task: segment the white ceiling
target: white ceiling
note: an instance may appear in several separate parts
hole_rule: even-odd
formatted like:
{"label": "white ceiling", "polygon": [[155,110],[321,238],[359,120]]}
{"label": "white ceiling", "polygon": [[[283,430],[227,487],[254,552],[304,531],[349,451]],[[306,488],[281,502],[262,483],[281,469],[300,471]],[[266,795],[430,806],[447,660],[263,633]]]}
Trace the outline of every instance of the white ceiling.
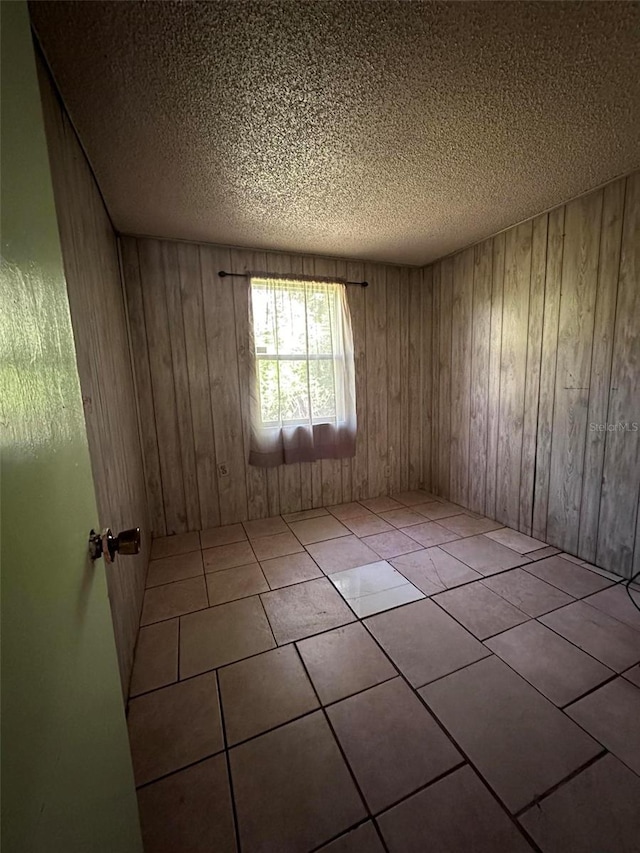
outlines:
{"label": "white ceiling", "polygon": [[246,246],[424,264],[640,166],[640,4],[635,2],[332,2],[248,2],[224,0],[217,2],[34,2],[29,6],[38,36],[94,169],[116,228],[124,232]]}

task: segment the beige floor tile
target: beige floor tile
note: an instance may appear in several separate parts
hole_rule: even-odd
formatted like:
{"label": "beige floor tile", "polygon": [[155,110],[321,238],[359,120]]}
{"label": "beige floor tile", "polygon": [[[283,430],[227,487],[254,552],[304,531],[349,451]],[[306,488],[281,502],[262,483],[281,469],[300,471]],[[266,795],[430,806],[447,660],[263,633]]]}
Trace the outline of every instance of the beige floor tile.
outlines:
{"label": "beige floor tile", "polygon": [[421,524],[405,528],[404,532],[422,546],[427,548],[436,546],[459,538],[457,534],[438,523],[433,521],[425,522]]}
{"label": "beige floor tile", "polygon": [[228,745],[233,745],[280,725],[317,708],[319,704],[315,693],[294,646],[288,645],[219,669],[220,690]]}
{"label": "beige floor tile", "polygon": [[430,502],[436,500],[436,496],[422,490],[414,490],[393,494],[392,496],[395,500],[406,506],[413,506]]}
{"label": "beige floor tile", "polygon": [[367,515],[360,516],[344,520],[344,525],[358,537],[363,537],[379,533],[393,531],[393,526],[386,522],[380,517],[371,512],[367,511]]}
{"label": "beige floor tile", "polygon": [[408,582],[402,585],[352,598],[345,598],[349,605],[360,619],[398,607],[405,604],[419,600],[425,597],[423,593]]}
{"label": "beige floor tile", "polygon": [[585,568],[556,555],[545,559],[536,561],[527,567],[528,572],[577,598],[581,598],[601,590],[612,585],[610,580]]}
{"label": "beige floor tile", "polygon": [[482,640],[529,620],[529,616],[516,608],[503,598],[477,581],[477,582],[444,592],[433,597],[433,600],[478,638]]}
{"label": "beige floor tile", "polygon": [[364,627],[358,622],[297,642],[298,648],[311,678],[323,704],[327,704],[341,699],[394,677],[397,673],[394,667]]}
{"label": "beige floor tile", "polygon": [[301,521],[290,524],[291,530],[302,544],[305,545],[339,537],[349,535],[350,530],[335,518],[330,516],[323,516]]}
{"label": "beige floor tile", "polygon": [[366,817],[365,809],[323,714],[316,712],[231,749],[229,754],[242,850],[254,853],[296,853],[312,850]]}
{"label": "beige floor tile", "polygon": [[164,686],[178,680],[178,618],[156,623],[140,629],[136,646],[134,661],[130,684],[130,697]]}
{"label": "beige floor tile", "polygon": [[153,587],[176,581],[198,576],[204,573],[202,554],[199,549],[188,553],[165,557],[151,561],[148,570],[146,584],[147,588]]}
{"label": "beige floor tile", "polygon": [[262,561],[292,554],[304,551],[303,547],[292,533],[287,531],[287,532],[261,537],[252,541],[252,546],[258,560]]}
{"label": "beige floor tile", "polygon": [[327,578],[321,578],[263,594],[261,598],[278,645],[283,644],[355,621],[355,616]]}
{"label": "beige floor tile", "polygon": [[251,597],[210,608],[184,617],[181,621],[180,632],[180,677],[185,678],[259,653],[275,647],[275,642],[259,598]]}
{"label": "beige floor tile", "polygon": [[375,498],[360,501],[361,504],[374,513],[378,513],[403,508],[403,504],[396,500],[387,496],[383,496]]}
{"label": "beige floor tile", "polygon": [[372,813],[376,813],[409,795],[417,789],[462,761],[462,757],[436,723],[415,694],[400,677],[391,680],[330,706],[327,710],[330,721]]}
{"label": "beige floor tile", "polygon": [[449,853],[530,853],[532,848],[470,767],[465,765],[381,815],[378,820],[384,838],[391,853],[424,853],[432,848],[433,840],[437,838],[437,849]]}
{"label": "beige floor tile", "polygon": [[249,541],[243,541],[214,547],[203,551],[204,568],[206,572],[213,572],[250,564],[256,561],[256,557]]}
{"label": "beige floor tile", "polygon": [[317,578],[322,577],[323,573],[308,553],[303,552],[263,561],[261,566],[271,589],[275,589]]}
{"label": "beige floor tile", "polygon": [[206,549],[231,544],[245,540],[247,538],[242,523],[238,523],[201,531],[200,536],[202,549]]}
{"label": "beige floor tile", "polygon": [[640,632],[582,601],[576,602],[539,618],[540,621],[615,671],[622,672],[630,666],[640,661]]}
{"label": "beige floor tile", "polygon": [[547,557],[557,555],[555,554],[560,554],[560,549],[556,548],[552,546],[548,546],[531,552],[526,556],[529,556],[531,560],[535,561],[547,558]]}
{"label": "beige floor tile", "polygon": [[215,673],[208,673],[199,677],[165,687],[131,700],[127,719],[133,766],[136,785],[144,784],[222,750],[224,746]]}
{"label": "beige floor tile", "polygon": [[327,509],[323,508],[312,508],[314,509],[303,510],[301,511],[283,515],[283,519],[289,524],[293,522],[303,521],[306,520],[329,515]]}
{"label": "beige floor tile", "polygon": [[280,533],[284,533],[288,532],[288,527],[280,515],[268,518],[243,522],[244,529],[247,535],[250,540],[266,536],[272,536]]}
{"label": "beige floor tile", "polygon": [[361,504],[357,502],[351,502],[327,507],[328,511],[337,518],[342,521],[352,518],[367,514],[368,510]]}
{"label": "beige floor tile", "polygon": [[427,503],[418,505],[414,507],[414,511],[431,520],[439,520],[453,515],[457,515],[464,512],[464,508],[456,504],[444,501],[434,501]]}
{"label": "beige floor tile", "polygon": [[460,515],[448,516],[440,520],[441,524],[461,536],[472,536],[488,532],[501,527],[500,523],[494,521],[490,519],[481,517],[477,518],[465,513]]}
{"label": "beige floor tile", "polygon": [[356,536],[350,535],[313,544],[307,545],[307,550],[323,571],[328,574],[375,562],[379,559],[378,554],[361,541]]}
{"label": "beige floor tile", "polygon": [[571,596],[520,568],[493,575],[483,580],[484,585],[495,592],[532,617],[536,617],[569,603],[573,600]]}
{"label": "beige floor tile", "polygon": [[367,619],[366,624],[391,659],[414,687],[419,687],[491,654],[488,649],[439,607],[430,600],[422,600]]}
{"label": "beige floor tile", "polygon": [[485,644],[513,669],[557,706],[565,706],[614,675],[611,670],[539,622],[532,620],[488,640]]}
{"label": "beige floor tile", "polygon": [[602,748],[557,708],[494,655],[450,675],[419,690],[428,705],[480,773],[512,813],[519,811],[601,752]]}
{"label": "beige floor tile", "polygon": [[504,570],[530,563],[529,558],[499,544],[483,535],[469,537],[441,545],[443,550],[470,566],[474,570],[485,576],[491,575]]}
{"label": "beige floor tile", "polygon": [[616,678],[566,708],[566,713],[585,730],[632,770],[640,776],[640,688],[623,678]]}
{"label": "beige floor tile", "polygon": [[616,853],[637,853],[640,834],[640,779],[612,755],[605,755],[524,813],[519,820],[544,853],[594,853],[598,851]]}
{"label": "beige floor tile", "polygon": [[142,626],[202,609],[208,607],[208,602],[204,575],[152,588],[146,590],[144,597],[141,621]]}
{"label": "beige floor tile", "polygon": [[405,577],[427,595],[431,595],[440,591],[479,579],[483,576],[438,547],[432,547],[394,558],[391,562]]}
{"label": "beige floor tile", "polygon": [[210,853],[214,850],[218,853],[236,853],[235,833],[226,759],[223,755],[217,755],[145,787],[138,791],[139,812],[145,853]]}
{"label": "beige floor tile", "polygon": [[424,516],[412,510],[404,508],[381,513],[379,516],[395,528],[403,528],[418,524],[424,523]]}
{"label": "beige floor tile", "polygon": [[485,535],[497,542],[518,552],[524,554],[547,547],[545,542],[532,538],[510,528],[506,527],[487,532]]}
{"label": "beige floor tile", "polygon": [[151,561],[158,559],[200,550],[200,542],[198,532],[190,532],[153,539],[151,550]]}
{"label": "beige floor tile", "polygon": [[264,592],[270,589],[258,563],[206,574],[209,604],[213,606]]}
{"label": "beige floor tile", "polygon": [[635,629],[640,631],[640,593],[633,591],[628,591],[623,584],[617,584],[584,599],[585,603],[602,611]]}
{"label": "beige floor tile", "polygon": [[399,529],[392,532],[386,532],[363,538],[362,542],[372,549],[381,557],[387,559],[414,551],[420,550],[422,546]]}
{"label": "beige floor tile", "polygon": [[345,834],[329,844],[319,849],[318,853],[385,853],[384,848],[373,823],[367,822]]}

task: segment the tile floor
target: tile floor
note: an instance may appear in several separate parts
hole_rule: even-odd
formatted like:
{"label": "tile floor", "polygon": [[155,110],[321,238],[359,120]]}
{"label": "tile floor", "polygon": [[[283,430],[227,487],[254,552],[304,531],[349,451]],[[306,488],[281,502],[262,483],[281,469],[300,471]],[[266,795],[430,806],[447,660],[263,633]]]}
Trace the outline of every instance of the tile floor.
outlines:
{"label": "tile floor", "polygon": [[128,723],[146,853],[228,853],[312,853],[411,853],[417,851],[512,853],[630,853],[640,848],[640,614],[615,578],[540,542],[419,490],[406,493],[169,537],[154,542],[131,686]]}

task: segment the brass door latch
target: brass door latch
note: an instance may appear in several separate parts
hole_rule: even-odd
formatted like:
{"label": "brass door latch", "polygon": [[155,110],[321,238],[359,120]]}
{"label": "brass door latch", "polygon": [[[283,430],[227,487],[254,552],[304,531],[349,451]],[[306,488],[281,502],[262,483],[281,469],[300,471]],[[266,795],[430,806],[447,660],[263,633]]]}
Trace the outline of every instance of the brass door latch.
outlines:
{"label": "brass door latch", "polygon": [[106,528],[100,534],[91,529],[89,540],[89,556],[94,561],[103,555],[106,562],[112,563],[118,553],[122,555],[134,555],[139,553],[140,547],[140,529],[136,527],[122,531],[114,536],[110,528]]}

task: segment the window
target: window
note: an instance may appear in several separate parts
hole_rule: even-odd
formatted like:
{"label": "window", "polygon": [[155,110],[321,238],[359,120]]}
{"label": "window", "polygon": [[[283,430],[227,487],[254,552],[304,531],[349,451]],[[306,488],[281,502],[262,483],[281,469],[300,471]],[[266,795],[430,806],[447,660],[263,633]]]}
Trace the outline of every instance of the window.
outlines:
{"label": "window", "polygon": [[325,458],[352,455],[342,439],[352,431],[355,442],[355,392],[352,331],[344,283],[300,280],[293,278],[262,277],[251,276],[251,302],[254,342],[255,387],[252,414],[254,432],[262,433],[262,443],[280,444],[281,461],[292,461],[287,451],[304,445],[307,452],[315,454],[313,458]]}

